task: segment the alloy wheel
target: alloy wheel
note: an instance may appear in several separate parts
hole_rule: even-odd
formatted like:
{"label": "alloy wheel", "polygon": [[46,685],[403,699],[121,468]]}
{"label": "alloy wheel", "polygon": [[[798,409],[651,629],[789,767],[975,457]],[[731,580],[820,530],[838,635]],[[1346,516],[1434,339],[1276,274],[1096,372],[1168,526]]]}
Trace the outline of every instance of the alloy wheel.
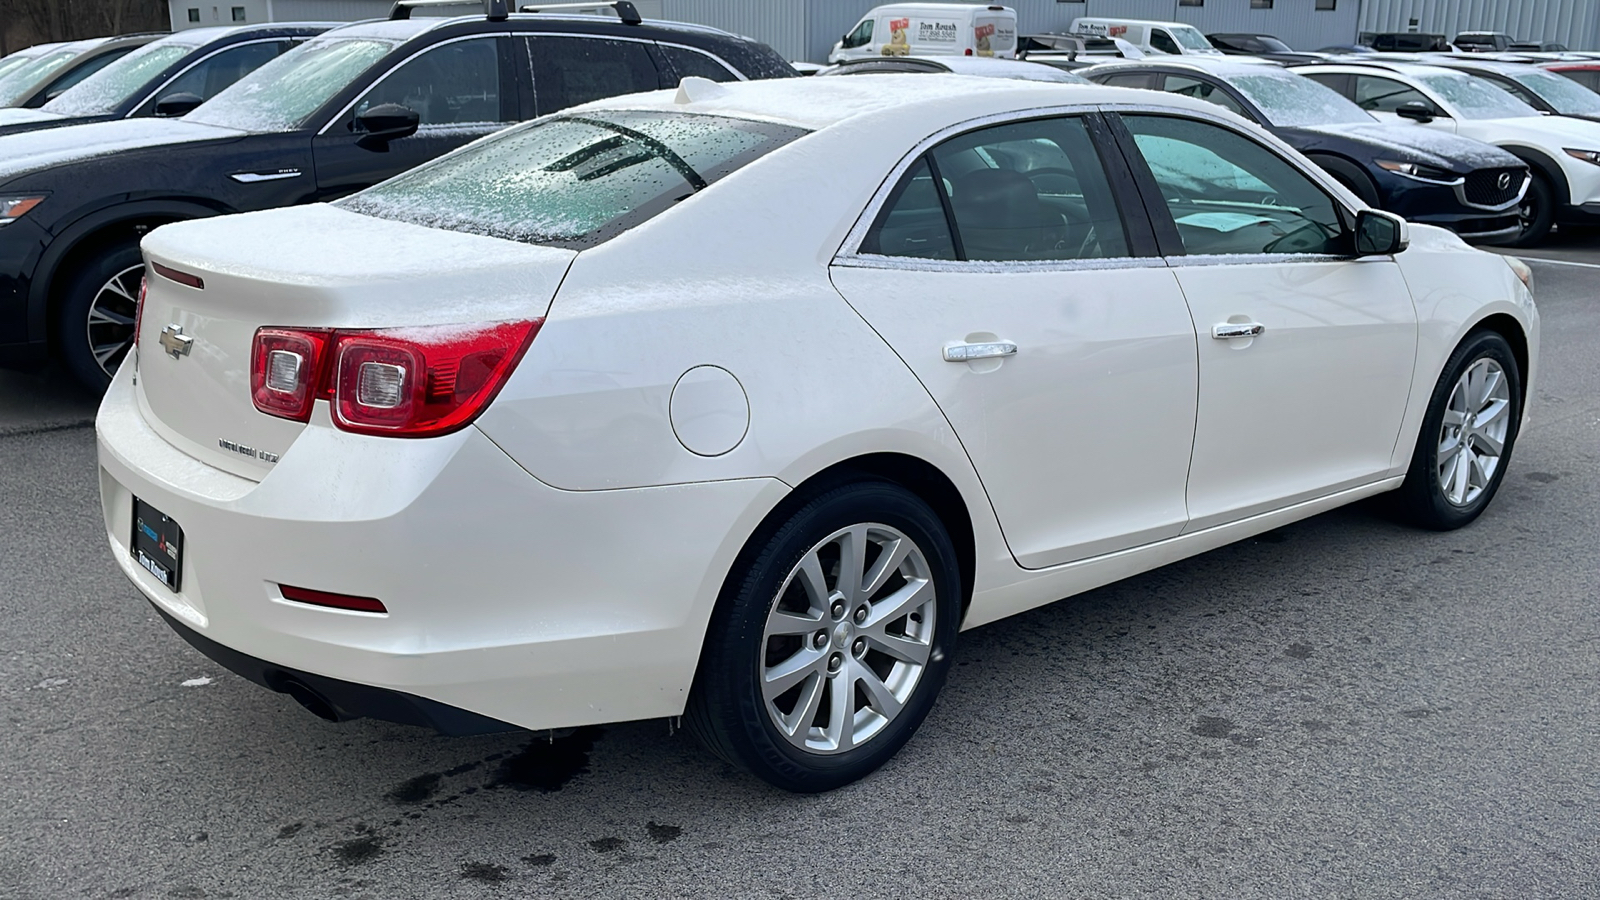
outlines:
{"label": "alloy wheel", "polygon": [[1458,508],[1473,504],[1491,483],[1501,461],[1510,424],[1511,401],[1508,380],[1499,363],[1487,357],[1476,360],[1460,377],[1451,392],[1443,417],[1437,455],[1437,476],[1440,490],[1447,501]]}
{"label": "alloy wheel", "polygon": [[791,744],[811,754],[835,754],[850,750],[874,738],[900,714],[929,665],[937,614],[936,591],[931,568],[923,550],[901,531],[883,524],[857,524],[837,531],[810,548],[788,574],[772,603],[763,634],[760,685],[769,719]]}
{"label": "alloy wheel", "polygon": [[97,364],[108,376],[114,375],[133,343],[138,293],[143,272],[143,264],[121,270],[98,289],[91,303],[86,321],[86,337],[88,346]]}

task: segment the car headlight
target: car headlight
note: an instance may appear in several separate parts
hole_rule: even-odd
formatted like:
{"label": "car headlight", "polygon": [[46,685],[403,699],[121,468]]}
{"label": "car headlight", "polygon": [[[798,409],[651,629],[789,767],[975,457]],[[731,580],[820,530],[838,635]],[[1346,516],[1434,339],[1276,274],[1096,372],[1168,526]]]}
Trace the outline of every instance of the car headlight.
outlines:
{"label": "car headlight", "polygon": [[46,198],[43,196],[28,196],[24,197],[0,197],[0,226],[9,224],[22,216],[32,209]]}
{"label": "car headlight", "polygon": [[1600,151],[1563,148],[1566,154],[1576,159],[1595,165],[1600,165]]}
{"label": "car headlight", "polygon": [[1515,256],[1502,256],[1519,279],[1527,288],[1530,294],[1533,292],[1533,271],[1525,262]]}
{"label": "car headlight", "polygon": [[1375,161],[1378,166],[1388,171],[1421,180],[1445,183],[1450,183],[1458,180],[1460,176],[1446,170],[1423,164],[1379,159]]}

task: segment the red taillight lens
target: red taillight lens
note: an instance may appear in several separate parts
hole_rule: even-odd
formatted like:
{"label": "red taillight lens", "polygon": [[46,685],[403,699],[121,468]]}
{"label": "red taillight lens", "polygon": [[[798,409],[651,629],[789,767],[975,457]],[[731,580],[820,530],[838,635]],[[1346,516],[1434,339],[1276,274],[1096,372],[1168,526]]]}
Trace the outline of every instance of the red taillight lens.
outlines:
{"label": "red taillight lens", "polygon": [[140,287],[137,298],[132,341],[133,345],[137,348],[142,322],[142,315],[145,307],[148,288],[148,277],[142,277]]}
{"label": "red taillight lens", "polygon": [[276,328],[258,329],[252,353],[252,389],[256,407],[264,413],[307,422],[316,398],[333,400],[333,423],[344,431],[391,436],[418,437],[446,434],[466,426],[494,399],[544,322],[536,320],[463,326],[459,325],[364,331],[323,331]]}
{"label": "red taillight lens", "polygon": [[331,334],[325,331],[261,328],[255,334],[252,350],[251,383],[253,401],[260,412],[304,422],[309,420],[323,375]]}
{"label": "red taillight lens", "polygon": [[387,613],[386,607],[379,599],[355,596],[295,587],[287,585],[279,585],[279,590],[284,599],[318,606],[374,613]]}

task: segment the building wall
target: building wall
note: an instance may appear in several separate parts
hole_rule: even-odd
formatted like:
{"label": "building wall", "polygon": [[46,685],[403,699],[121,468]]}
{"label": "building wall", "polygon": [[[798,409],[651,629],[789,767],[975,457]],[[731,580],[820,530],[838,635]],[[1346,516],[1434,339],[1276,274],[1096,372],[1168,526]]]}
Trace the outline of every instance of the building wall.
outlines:
{"label": "building wall", "polygon": [[1600,4],[1592,0],[1364,0],[1359,30],[1369,32],[1395,32],[1414,31],[1443,34],[1449,37],[1464,31],[1501,31],[1519,39],[1560,41],[1572,49],[1600,50]]}

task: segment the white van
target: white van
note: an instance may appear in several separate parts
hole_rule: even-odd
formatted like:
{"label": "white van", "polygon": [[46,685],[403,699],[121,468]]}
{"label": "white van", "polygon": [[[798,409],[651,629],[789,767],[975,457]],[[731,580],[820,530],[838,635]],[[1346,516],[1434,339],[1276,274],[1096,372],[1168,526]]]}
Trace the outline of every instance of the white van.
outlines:
{"label": "white van", "polygon": [[1017,43],[1017,16],[1013,9],[998,5],[943,3],[900,3],[876,7],[866,14],[833,48],[828,57],[828,63],[878,56],[925,56],[954,55],[1015,58]]}
{"label": "white van", "polygon": [[1178,22],[1090,17],[1080,17],[1073,20],[1069,30],[1074,33],[1089,34],[1126,40],[1146,52],[1156,52],[1177,55],[1223,55],[1221,51],[1215,48],[1200,31],[1191,25]]}

